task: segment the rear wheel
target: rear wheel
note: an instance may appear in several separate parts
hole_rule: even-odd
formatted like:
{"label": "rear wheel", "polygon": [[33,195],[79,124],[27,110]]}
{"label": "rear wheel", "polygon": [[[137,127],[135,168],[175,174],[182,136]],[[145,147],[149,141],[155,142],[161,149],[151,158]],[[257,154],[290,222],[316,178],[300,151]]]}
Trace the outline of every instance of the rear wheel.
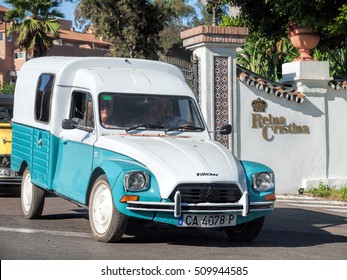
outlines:
{"label": "rear wheel", "polygon": [[21,190],[21,203],[23,212],[25,217],[29,219],[35,219],[41,217],[43,210],[45,198],[45,191],[34,184],[31,183],[31,176],[30,172],[27,167],[24,172],[22,177]]}
{"label": "rear wheel", "polygon": [[105,175],[101,175],[95,182],[93,186],[90,198],[89,205],[89,219],[92,231],[96,239],[103,242],[115,242],[120,241],[125,231],[127,223],[127,217],[123,214],[117,210],[113,201],[111,189]]}
{"label": "rear wheel", "polygon": [[260,233],[264,223],[265,217],[261,217],[256,219],[249,222],[243,223],[236,226],[226,228],[225,231],[229,238],[234,241],[246,242],[250,242],[256,239],[259,234]]}

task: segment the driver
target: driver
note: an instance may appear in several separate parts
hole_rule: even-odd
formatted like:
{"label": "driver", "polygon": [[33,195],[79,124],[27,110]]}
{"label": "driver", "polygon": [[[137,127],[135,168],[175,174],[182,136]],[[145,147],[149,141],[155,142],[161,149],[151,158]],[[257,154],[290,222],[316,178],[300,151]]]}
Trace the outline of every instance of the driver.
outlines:
{"label": "driver", "polygon": [[132,125],[141,124],[147,124],[161,126],[166,128],[171,127],[177,127],[187,123],[187,121],[173,115],[173,108],[172,103],[170,99],[166,97],[161,97],[155,99],[144,115],[137,118],[132,121]]}

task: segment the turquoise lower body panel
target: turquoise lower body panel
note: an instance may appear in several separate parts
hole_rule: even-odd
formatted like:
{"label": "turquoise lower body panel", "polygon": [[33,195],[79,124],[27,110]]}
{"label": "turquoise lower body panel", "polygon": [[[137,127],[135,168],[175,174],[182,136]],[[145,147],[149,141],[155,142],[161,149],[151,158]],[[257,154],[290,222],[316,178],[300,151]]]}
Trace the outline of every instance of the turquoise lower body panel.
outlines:
{"label": "turquoise lower body panel", "polygon": [[58,152],[55,148],[57,140],[49,131],[47,131],[15,123],[13,123],[13,131],[11,163],[11,168],[16,171],[19,172],[23,164],[27,165],[30,171],[32,180],[33,183],[45,189],[51,189],[54,169],[55,169],[54,160]]}
{"label": "turquoise lower body panel", "polygon": [[34,129],[31,127],[21,125],[14,123],[12,125],[12,144],[11,165],[11,169],[15,170],[15,171],[19,172],[23,162],[26,162],[29,166],[30,169],[33,155],[33,150],[32,146],[34,141],[33,139],[34,137],[33,133]]}
{"label": "turquoise lower body panel", "polygon": [[50,165],[51,135],[48,131],[38,130],[40,129],[33,129],[33,154],[31,168],[31,178],[33,183],[42,187],[46,189],[50,189],[50,180],[49,182],[50,176]]}
{"label": "turquoise lower body panel", "polygon": [[57,156],[56,167],[52,189],[58,193],[70,199],[82,204],[87,204],[86,197],[87,197],[88,187],[92,169],[94,146],[72,141],[68,141],[59,139],[59,150],[60,152]]}

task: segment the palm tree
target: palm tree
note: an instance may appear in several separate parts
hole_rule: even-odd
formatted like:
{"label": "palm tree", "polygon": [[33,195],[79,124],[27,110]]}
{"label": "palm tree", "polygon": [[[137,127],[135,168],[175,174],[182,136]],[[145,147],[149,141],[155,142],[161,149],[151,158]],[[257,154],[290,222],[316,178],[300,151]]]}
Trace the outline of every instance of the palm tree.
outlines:
{"label": "palm tree", "polygon": [[57,9],[60,5],[62,1],[58,0],[4,0],[8,4],[13,8],[6,13],[5,18],[8,21],[13,22],[8,32],[18,32],[18,36],[17,43],[20,49],[25,49],[28,54],[29,52],[31,57],[44,56],[49,48],[52,46],[54,39],[59,38],[59,33],[61,26],[56,18],[63,18],[64,14]]}

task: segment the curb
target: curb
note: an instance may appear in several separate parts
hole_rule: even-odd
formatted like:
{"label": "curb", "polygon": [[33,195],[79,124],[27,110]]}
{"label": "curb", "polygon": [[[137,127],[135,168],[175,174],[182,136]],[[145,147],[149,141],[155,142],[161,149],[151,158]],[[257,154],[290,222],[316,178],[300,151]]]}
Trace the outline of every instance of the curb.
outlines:
{"label": "curb", "polygon": [[294,201],[298,202],[302,202],[314,204],[327,204],[336,205],[347,206],[347,202],[343,201],[330,200],[325,198],[314,197],[305,195],[291,195],[281,194],[277,195],[276,193],[276,199],[277,201],[288,202],[294,202]]}

